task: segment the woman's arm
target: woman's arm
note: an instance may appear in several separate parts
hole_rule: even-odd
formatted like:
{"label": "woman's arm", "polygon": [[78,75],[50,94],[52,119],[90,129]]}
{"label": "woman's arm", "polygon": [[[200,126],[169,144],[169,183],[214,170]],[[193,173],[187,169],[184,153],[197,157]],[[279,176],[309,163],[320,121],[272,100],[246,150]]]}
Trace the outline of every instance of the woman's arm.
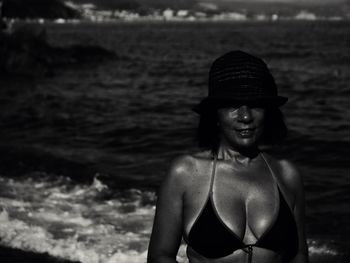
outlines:
{"label": "woman's arm", "polygon": [[305,229],[305,200],[304,189],[302,179],[300,174],[296,167],[291,163],[287,161],[282,161],[283,170],[284,178],[289,187],[294,194],[295,199],[294,204],[294,209],[293,209],[295,220],[297,225],[298,233],[298,238],[299,244],[298,253],[295,258],[290,263],[309,263],[308,256],[308,248],[306,240]]}
{"label": "woman's arm", "polygon": [[182,217],[183,205],[183,198],[185,178],[188,173],[188,169],[186,169],[186,158],[180,158],[175,161],[171,167],[169,172],[161,186],[158,197],[154,222],[149,247],[148,252],[147,263],[176,263],[176,256],[181,242],[183,225]]}

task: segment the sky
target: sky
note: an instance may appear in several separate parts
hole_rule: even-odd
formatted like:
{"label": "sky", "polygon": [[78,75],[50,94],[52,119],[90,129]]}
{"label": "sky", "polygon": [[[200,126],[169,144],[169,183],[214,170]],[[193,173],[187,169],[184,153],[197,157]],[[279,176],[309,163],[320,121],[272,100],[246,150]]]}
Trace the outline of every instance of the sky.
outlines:
{"label": "sky", "polygon": [[[350,0],[245,0],[245,2],[259,2],[264,3],[264,2],[268,3],[270,2],[287,3],[298,3],[315,4],[321,4],[330,3],[334,4],[337,3],[341,3],[350,2]],[[228,2],[238,2],[236,1],[242,2],[242,0],[212,0],[213,2],[217,1]]]}

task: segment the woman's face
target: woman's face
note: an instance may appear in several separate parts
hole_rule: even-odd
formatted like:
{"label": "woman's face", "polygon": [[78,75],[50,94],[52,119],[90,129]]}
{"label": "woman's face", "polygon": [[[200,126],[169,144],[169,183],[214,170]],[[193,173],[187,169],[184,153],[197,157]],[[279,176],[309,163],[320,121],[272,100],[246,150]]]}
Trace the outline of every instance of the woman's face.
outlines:
{"label": "woman's face", "polygon": [[218,109],[218,124],[220,128],[221,134],[221,143],[225,143],[237,150],[242,149],[246,149],[253,148],[257,147],[263,131],[264,126],[264,122],[265,112],[264,108],[252,107],[245,105],[234,107],[227,107]]}

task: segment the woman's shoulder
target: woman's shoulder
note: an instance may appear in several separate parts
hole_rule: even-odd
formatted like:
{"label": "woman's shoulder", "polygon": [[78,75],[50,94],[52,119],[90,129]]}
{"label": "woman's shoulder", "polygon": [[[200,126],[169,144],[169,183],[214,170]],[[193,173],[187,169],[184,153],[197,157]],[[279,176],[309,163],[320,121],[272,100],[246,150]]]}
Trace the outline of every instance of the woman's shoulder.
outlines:
{"label": "woman's shoulder", "polygon": [[209,163],[213,158],[211,152],[209,151],[203,151],[199,152],[195,152],[182,155],[175,158],[171,163],[170,168],[168,173],[168,177],[175,179],[176,178],[179,180],[184,180],[188,179],[188,177],[193,175],[195,171],[200,169],[205,163]]}
{"label": "woman's shoulder", "polygon": [[168,172],[164,178],[162,182],[161,189],[162,192],[169,192],[176,193],[181,195],[191,185],[194,178],[194,174],[203,167],[204,162],[210,160],[210,155],[205,152],[197,152],[195,153],[187,154],[176,157],[171,163]]}
{"label": "woman's shoulder", "polygon": [[212,152],[208,151],[197,151],[199,152],[187,153],[189,154],[184,154],[175,158],[171,163],[170,167],[170,171],[174,172],[176,174],[182,174],[192,170],[196,168],[196,166],[203,164],[205,162],[211,161],[213,158]]}
{"label": "woman's shoulder", "polygon": [[284,158],[280,158],[264,153],[264,155],[268,161],[271,167],[282,182],[294,191],[301,187],[302,183],[301,174],[295,163],[289,160]]}

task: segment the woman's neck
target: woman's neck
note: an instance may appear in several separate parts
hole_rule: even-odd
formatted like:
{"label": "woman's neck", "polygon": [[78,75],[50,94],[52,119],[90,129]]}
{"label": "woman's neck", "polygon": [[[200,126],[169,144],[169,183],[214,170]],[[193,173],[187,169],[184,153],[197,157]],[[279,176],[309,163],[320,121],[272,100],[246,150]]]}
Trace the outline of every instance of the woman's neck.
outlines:
{"label": "woman's neck", "polygon": [[259,155],[260,151],[259,151],[258,147],[254,147],[243,149],[236,149],[230,146],[225,144],[221,144],[219,147],[218,152],[217,154],[219,159],[228,160],[234,160],[240,163],[244,164],[248,164]]}

